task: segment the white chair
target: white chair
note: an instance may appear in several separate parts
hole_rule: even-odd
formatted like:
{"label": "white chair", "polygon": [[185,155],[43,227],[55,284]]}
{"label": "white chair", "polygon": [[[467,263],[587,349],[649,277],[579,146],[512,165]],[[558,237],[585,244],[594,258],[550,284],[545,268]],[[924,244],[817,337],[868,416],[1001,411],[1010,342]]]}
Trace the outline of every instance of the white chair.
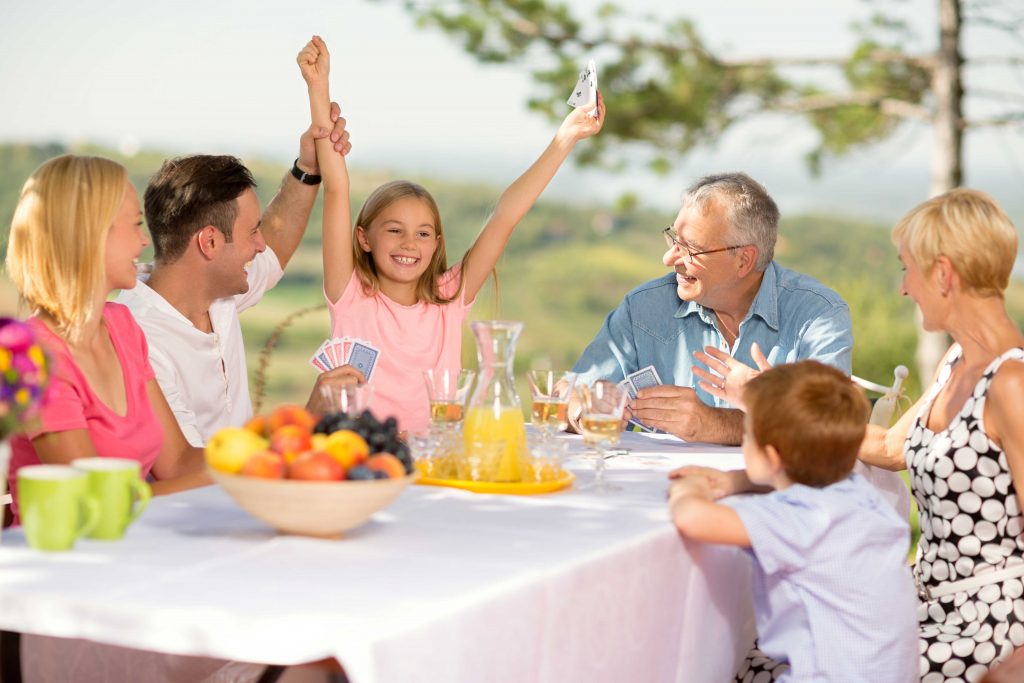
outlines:
{"label": "white chair", "polygon": [[[904,519],[909,518],[911,503],[909,491],[901,476],[897,473],[864,463],[858,460],[853,471],[860,474],[878,488],[882,495]],[[894,384],[890,387],[871,382],[855,376],[851,376],[852,380],[867,391],[882,395],[875,403],[869,419],[869,424],[889,428],[893,414],[900,398],[902,385],[908,374],[908,369],[900,364],[894,371]]]}

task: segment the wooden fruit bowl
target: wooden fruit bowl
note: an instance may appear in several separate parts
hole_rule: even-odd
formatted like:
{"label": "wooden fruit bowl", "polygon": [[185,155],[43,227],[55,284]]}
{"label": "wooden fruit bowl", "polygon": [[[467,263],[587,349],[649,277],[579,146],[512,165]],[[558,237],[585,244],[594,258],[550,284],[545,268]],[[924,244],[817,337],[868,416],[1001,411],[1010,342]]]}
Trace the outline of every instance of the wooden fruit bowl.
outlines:
{"label": "wooden fruit bowl", "polygon": [[283,479],[268,479],[229,474],[208,468],[209,475],[248,513],[283,533],[320,537],[336,537],[368,520],[373,513],[389,505],[416,478],[415,474],[398,479],[343,481],[307,481]]}

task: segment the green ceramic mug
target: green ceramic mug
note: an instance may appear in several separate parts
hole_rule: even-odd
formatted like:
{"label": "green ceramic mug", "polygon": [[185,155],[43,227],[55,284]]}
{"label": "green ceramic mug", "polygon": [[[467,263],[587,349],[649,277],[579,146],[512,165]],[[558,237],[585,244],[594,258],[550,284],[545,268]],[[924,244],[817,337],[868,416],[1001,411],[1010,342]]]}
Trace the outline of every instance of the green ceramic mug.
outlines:
{"label": "green ceramic mug", "polygon": [[88,490],[88,479],[86,473],[65,465],[34,465],[20,468],[17,472],[17,500],[21,521],[27,542],[35,549],[50,551],[68,550],[73,547],[76,538],[89,532],[94,528],[99,518],[99,504]]}
{"label": "green ceramic mug", "polygon": [[122,538],[127,528],[147,507],[151,497],[151,490],[148,484],[141,479],[139,462],[133,460],[106,457],[79,458],[71,462],[73,467],[87,474],[90,494],[98,501],[100,509],[99,521],[89,534],[90,539],[114,540]]}

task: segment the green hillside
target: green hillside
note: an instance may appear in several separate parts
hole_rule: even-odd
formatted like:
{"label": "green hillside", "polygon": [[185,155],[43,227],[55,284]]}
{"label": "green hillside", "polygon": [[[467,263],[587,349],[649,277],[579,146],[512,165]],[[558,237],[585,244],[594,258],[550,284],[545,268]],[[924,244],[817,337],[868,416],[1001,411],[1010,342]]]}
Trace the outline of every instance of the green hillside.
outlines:
{"label": "green hillside", "polygon": [[[479,295],[473,318],[502,317],[526,322],[517,357],[518,371],[534,366],[569,367],[608,313],[633,286],[666,272],[660,261],[664,248],[659,232],[674,216],[642,209],[572,205],[556,201],[541,201],[519,226],[499,268],[500,306],[490,285]],[[890,383],[892,368],[899,363],[911,365],[914,339],[913,304],[898,295],[899,267],[887,227],[834,216],[797,216],[783,218],[776,258],[782,265],[810,274],[838,291],[851,305],[855,336],[854,370],[857,374],[881,383]],[[320,210],[318,201],[305,239],[281,284],[258,306],[243,315],[251,372],[256,372],[258,351],[275,327],[294,311],[321,304]],[[301,317],[285,331],[271,357],[267,402],[304,401],[315,375],[306,360],[328,333],[327,313],[322,309]],[[449,255],[460,256],[482,226],[501,188],[410,176],[430,189],[439,203],[449,238]],[[4,241],[21,185],[34,168],[47,158],[69,150],[56,145],[0,145],[0,220]],[[102,154],[123,161],[140,192],[165,155],[148,151],[127,159],[108,150],[80,146],[70,151]],[[264,205],[272,197],[287,166],[259,160],[246,160],[258,180],[258,193]],[[353,204],[356,208],[373,188],[392,177],[382,171],[353,171]],[[14,312],[17,298],[7,278],[0,280],[0,312]],[[1016,282],[1007,299],[1018,323],[1024,322],[1024,292]],[[475,367],[474,347],[467,331],[463,361]],[[912,389],[920,383],[911,374]]]}

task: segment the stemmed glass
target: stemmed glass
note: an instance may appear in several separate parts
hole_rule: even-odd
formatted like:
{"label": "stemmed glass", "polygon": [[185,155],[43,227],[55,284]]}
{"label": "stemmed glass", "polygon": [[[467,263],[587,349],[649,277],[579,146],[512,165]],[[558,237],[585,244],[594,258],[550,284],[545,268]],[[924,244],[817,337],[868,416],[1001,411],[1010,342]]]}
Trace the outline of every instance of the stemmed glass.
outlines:
{"label": "stemmed glass", "polygon": [[441,427],[461,425],[464,416],[465,407],[471,385],[475,375],[475,371],[464,369],[460,370],[444,369],[428,369],[423,372],[424,379],[430,404],[430,415],[432,425]]}
{"label": "stemmed glass", "polygon": [[569,401],[576,381],[576,374],[569,372],[561,372],[546,370],[534,370],[527,373],[532,397],[532,422],[544,437],[551,437],[557,432],[565,430],[568,424],[567,418]]}
{"label": "stemmed glass", "polygon": [[592,490],[599,493],[621,490],[619,486],[609,485],[604,478],[606,453],[608,447],[617,445],[619,441],[624,410],[629,397],[627,390],[613,383],[605,381],[598,381],[591,385],[579,388],[578,394],[582,408],[580,423],[584,442],[596,450],[595,465],[595,477],[592,483],[582,487],[581,490]]}

